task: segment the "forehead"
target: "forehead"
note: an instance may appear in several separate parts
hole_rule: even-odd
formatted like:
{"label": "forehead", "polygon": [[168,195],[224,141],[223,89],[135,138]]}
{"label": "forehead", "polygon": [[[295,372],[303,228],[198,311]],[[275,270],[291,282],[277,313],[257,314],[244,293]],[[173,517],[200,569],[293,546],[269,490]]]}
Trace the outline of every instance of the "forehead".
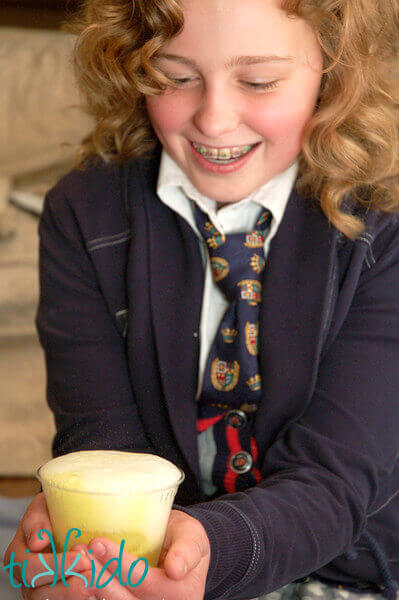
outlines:
{"label": "forehead", "polygon": [[278,0],[183,0],[182,6],[184,15],[184,28],[180,34],[168,42],[165,46],[170,53],[187,50],[191,53],[202,54],[205,46],[208,53],[226,54],[227,56],[252,54],[256,55],[271,54],[289,54],[295,56],[300,55],[307,46],[313,33],[308,25],[302,19],[289,17],[280,7]]}

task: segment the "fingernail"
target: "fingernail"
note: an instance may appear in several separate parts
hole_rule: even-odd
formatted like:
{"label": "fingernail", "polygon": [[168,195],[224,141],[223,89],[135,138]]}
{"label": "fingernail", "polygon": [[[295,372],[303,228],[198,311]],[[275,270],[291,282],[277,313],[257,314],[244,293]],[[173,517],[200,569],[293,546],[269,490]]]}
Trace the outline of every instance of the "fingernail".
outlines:
{"label": "fingernail", "polygon": [[90,544],[90,549],[92,549],[94,554],[97,556],[102,556],[106,553],[106,549],[104,545],[102,543],[98,542],[93,542],[95,543]]}
{"label": "fingernail", "polygon": [[90,564],[90,557],[85,547],[80,547],[82,548],[77,548],[73,551],[78,553],[77,556],[79,555],[79,559],[76,568],[81,568],[82,570],[86,569],[87,564]]}
{"label": "fingernail", "polygon": [[179,556],[175,558],[175,565],[180,576],[184,576],[185,575],[187,571],[187,567],[185,561]]}

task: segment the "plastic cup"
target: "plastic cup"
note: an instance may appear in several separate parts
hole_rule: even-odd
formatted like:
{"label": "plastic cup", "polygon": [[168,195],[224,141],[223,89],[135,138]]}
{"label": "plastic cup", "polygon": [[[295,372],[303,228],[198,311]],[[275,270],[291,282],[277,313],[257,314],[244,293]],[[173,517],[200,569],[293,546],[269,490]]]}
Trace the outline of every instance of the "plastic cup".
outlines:
{"label": "plastic cup", "polygon": [[56,551],[63,552],[68,532],[75,527],[82,533],[78,539],[75,532],[71,533],[66,548],[67,552],[77,543],[86,545],[95,537],[104,537],[112,540],[119,544],[125,539],[124,550],[138,558],[146,558],[150,566],[157,566],[171,509],[178,487],[184,479],[184,472],[166,459],[150,454],[110,451],[79,451],[55,458],[40,467],[36,475],[42,486],[46,499]]}

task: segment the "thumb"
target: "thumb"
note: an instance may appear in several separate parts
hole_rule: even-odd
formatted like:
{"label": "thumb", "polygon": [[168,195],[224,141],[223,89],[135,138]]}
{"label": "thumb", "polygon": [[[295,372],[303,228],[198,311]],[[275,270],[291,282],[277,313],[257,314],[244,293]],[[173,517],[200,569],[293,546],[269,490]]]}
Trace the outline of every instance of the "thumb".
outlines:
{"label": "thumb", "polygon": [[20,524],[22,530],[28,547],[35,552],[37,552],[45,547],[49,546],[49,540],[48,535],[43,533],[39,535],[39,532],[44,529],[52,533],[51,525],[48,513],[45,497],[43,492],[36,495],[26,510]]}
{"label": "thumb", "polygon": [[167,575],[174,579],[182,579],[187,573],[195,568],[201,560],[209,551],[209,542],[206,534],[197,530],[194,535],[178,536],[172,540],[170,547],[164,561],[164,567]]}

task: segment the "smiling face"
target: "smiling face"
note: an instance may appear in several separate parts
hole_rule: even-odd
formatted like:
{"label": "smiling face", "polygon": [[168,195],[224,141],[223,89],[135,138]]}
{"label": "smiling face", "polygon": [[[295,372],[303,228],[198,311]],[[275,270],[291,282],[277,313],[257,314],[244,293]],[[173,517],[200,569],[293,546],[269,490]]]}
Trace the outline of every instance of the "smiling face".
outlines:
{"label": "smiling face", "polygon": [[[184,30],[163,47],[156,65],[168,76],[179,81],[179,89],[167,89],[161,96],[146,96],[147,110],[154,130],[162,145],[201,193],[221,204],[239,201],[290,166],[300,152],[304,127],[313,113],[321,82],[322,54],[313,31],[302,19],[289,17],[271,0],[184,0]],[[246,155],[235,162],[214,164],[215,159],[222,158],[221,149],[229,150],[233,158],[246,151],[252,144],[259,144]]]}

